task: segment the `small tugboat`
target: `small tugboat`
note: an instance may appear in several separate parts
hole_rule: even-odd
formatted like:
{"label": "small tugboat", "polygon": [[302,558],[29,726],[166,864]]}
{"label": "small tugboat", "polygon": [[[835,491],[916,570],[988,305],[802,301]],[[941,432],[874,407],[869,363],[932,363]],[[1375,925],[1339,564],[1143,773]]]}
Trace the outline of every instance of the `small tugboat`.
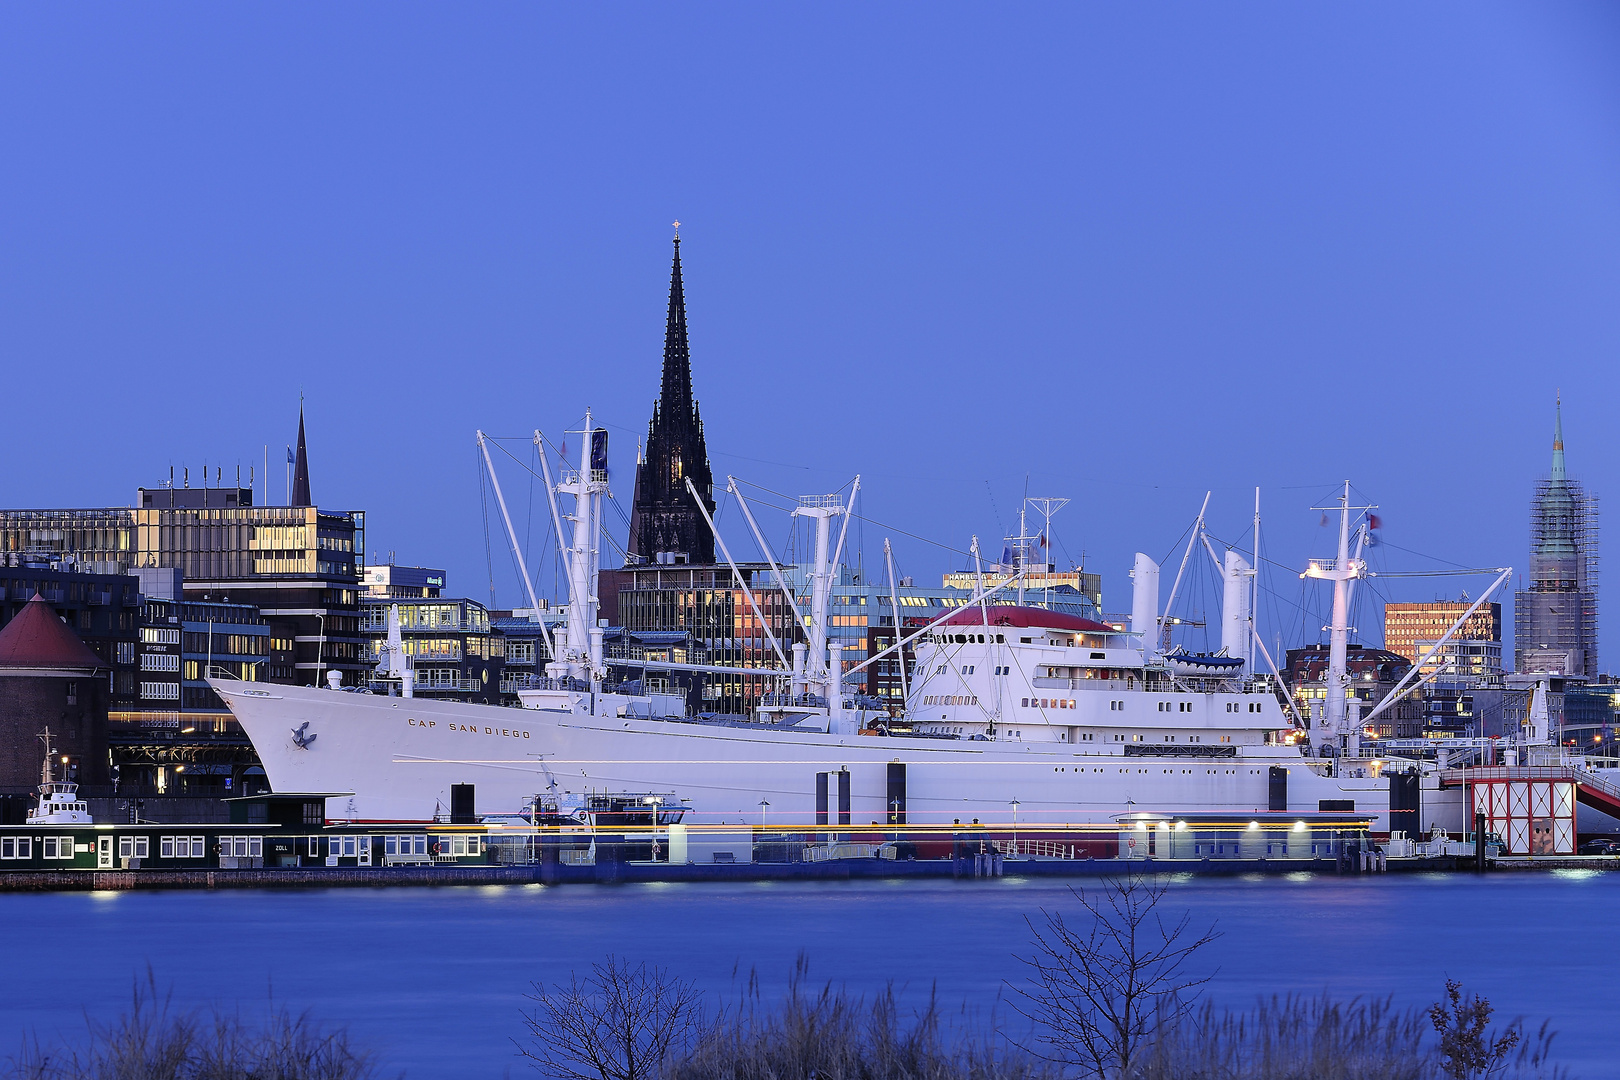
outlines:
{"label": "small tugboat", "polygon": [[78,798],[78,785],[71,781],[54,779],[52,765],[54,754],[49,727],[39,736],[44,745],[44,757],[37,805],[25,820],[28,825],[89,825],[93,823],[87,804]]}

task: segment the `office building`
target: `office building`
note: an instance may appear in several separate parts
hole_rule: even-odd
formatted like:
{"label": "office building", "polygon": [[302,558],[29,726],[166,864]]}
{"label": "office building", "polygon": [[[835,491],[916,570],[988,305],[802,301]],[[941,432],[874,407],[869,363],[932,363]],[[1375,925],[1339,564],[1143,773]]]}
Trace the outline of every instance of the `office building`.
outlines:
{"label": "office building", "polygon": [[[1412,662],[1402,655],[1382,649],[1353,645],[1347,651],[1346,672],[1349,677],[1347,696],[1352,701],[1352,715],[1365,718],[1382,702],[1412,667]],[[1325,644],[1286,651],[1282,677],[1300,713],[1314,725],[1320,722],[1325,710],[1330,648]],[[1363,735],[1376,738],[1416,738],[1422,733],[1423,715],[1421,702],[1411,696],[1398,702],[1367,724]]]}
{"label": "office building", "polygon": [[391,564],[367,565],[362,568],[362,595],[367,598],[408,598],[415,599],[434,598],[440,596],[444,587],[446,575],[444,570],[419,567],[398,566]]}
{"label": "office building", "polygon": [[140,698],[137,710],[115,713],[110,739],[118,792],[123,795],[179,795],[225,797],[251,793],[267,786],[262,769],[250,742],[205,678],[292,682],[293,641],[275,636],[263,615],[251,605],[183,600],[169,593],[170,598],[146,596],[141,609]]}
{"label": "office building", "polygon": [[[1384,630],[1384,647],[1399,654],[1416,664],[1468,609],[1472,602],[1466,599],[1413,603],[1390,603],[1385,605]],[[1501,604],[1487,602],[1471,615],[1451,638],[1455,642],[1495,644],[1497,661],[1494,673],[1500,674],[1500,648],[1502,640]],[[1463,662],[1469,667],[1489,666],[1490,649],[1474,651],[1464,650],[1456,652],[1455,656],[1468,658]],[[1434,665],[1432,660],[1423,673]]]}
{"label": "office building", "polygon": [[260,506],[251,488],[140,488],[132,508],[0,511],[0,555],[61,562],[117,573],[178,570],[182,595],[158,598],[251,605],[259,610],[276,636],[294,642],[293,681],[310,686],[330,671],[340,671],[344,684],[353,685],[362,677],[358,558],[364,550],[364,512],[327,512],[312,505],[302,409],[292,487],[294,506]]}
{"label": "office building", "polygon": [[388,639],[390,611],[398,609],[402,647],[413,668],[415,693],[421,696],[497,705],[501,698],[505,641],[492,626],[487,607],[473,600],[444,598],[418,599],[367,597],[360,601],[367,644],[361,656],[367,674],[364,681],[380,692],[398,692],[375,671],[381,648]]}
{"label": "office building", "polygon": [[[616,585],[616,615],[626,636],[609,649],[608,659],[646,659],[644,635],[676,633],[686,636],[681,644],[661,640],[658,649],[679,649],[683,663],[748,668],[782,667],[765,631],[767,626],[790,659],[792,642],[805,640],[797,627],[792,605],[775,585],[768,565],[755,563],[738,565],[766,620],[762,626],[727,566],[655,563],[602,574],[602,593]],[[753,711],[763,694],[778,690],[780,680],[762,676],[656,672],[645,685],[667,687],[670,692],[685,692],[693,712],[745,715]],[[643,669],[628,667],[621,674],[634,679]],[[675,660],[673,653],[659,659]]]}
{"label": "office building", "polygon": [[[648,650],[659,650],[659,658],[696,664],[779,669],[783,666],[728,565],[631,566],[612,573],[617,589],[616,613],[625,634],[621,654],[643,658]],[[841,566],[830,588],[827,636],[830,644],[838,644],[847,671],[895,643],[895,618],[889,585],[868,580],[862,570]],[[803,626],[810,613],[811,592],[809,564],[779,566],[792,598],[785,598],[768,563],[745,563],[738,567],[776,640],[791,662],[793,643],[806,641]],[[654,672],[654,677],[686,691],[694,711],[750,716],[764,694],[780,690],[780,678],[761,676]],[[902,633],[918,628],[968,602],[972,594],[948,588],[926,588],[909,583],[896,586]],[[906,646],[904,684],[898,659],[889,656],[859,671],[845,683],[851,691],[880,701],[899,712],[903,685],[909,685],[914,657]],[[651,638],[656,634],[687,634],[684,640]]]}
{"label": "office building", "polygon": [[538,611],[531,607],[512,610],[489,611],[491,629],[502,639],[504,652],[500,691],[502,704],[515,706],[522,704],[517,694],[520,690],[534,687],[553,657],[550,645],[560,627],[566,624],[565,609],[544,608]]}
{"label": "office building", "polygon": [[1597,500],[1567,473],[1560,405],[1556,415],[1550,476],[1538,483],[1531,507],[1531,548],[1528,586],[1515,595],[1515,671],[1522,673],[1543,672],[1586,677],[1596,676],[1598,661],[1597,580]]}

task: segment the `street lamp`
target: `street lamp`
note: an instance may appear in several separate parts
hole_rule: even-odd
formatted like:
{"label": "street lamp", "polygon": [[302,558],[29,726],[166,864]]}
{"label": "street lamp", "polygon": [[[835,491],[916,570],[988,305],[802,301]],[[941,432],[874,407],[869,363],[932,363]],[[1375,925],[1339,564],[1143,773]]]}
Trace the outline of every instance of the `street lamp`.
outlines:
{"label": "street lamp", "polygon": [[771,805],[768,800],[762,798],[759,803],[761,810],[761,825],[763,830],[766,824],[766,809]]}
{"label": "street lamp", "polygon": [[1012,831],[1013,851],[1015,855],[1018,853],[1017,828],[1017,818],[1020,801],[1015,797],[1010,803],[1013,815],[1013,827]]}
{"label": "street lamp", "polygon": [[657,863],[658,847],[658,808],[662,800],[660,796],[652,795],[643,798],[643,803],[652,807],[652,861]]}

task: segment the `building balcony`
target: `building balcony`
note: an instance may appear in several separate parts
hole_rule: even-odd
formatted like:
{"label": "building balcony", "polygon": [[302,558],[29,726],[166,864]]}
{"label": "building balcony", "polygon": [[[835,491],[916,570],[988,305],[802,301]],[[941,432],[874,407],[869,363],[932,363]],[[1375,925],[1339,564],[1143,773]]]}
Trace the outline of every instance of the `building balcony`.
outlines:
{"label": "building balcony", "polygon": [[[450,651],[439,651],[429,654],[410,653],[407,647],[407,654],[416,664],[431,663],[459,663],[463,658],[463,652],[460,648]],[[382,647],[387,643],[370,642],[359,650],[359,662],[377,663],[381,658]]]}
{"label": "building balcony", "polygon": [[485,684],[479,679],[459,675],[448,679],[442,677],[427,681],[419,681],[414,684],[414,692],[418,694],[478,692],[484,689]]}

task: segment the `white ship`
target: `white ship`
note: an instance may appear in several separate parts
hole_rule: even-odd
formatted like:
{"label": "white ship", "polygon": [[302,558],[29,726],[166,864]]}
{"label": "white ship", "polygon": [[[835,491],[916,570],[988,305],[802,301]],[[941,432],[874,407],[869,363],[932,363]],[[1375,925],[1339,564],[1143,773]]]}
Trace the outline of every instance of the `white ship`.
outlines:
{"label": "white ship", "polygon": [[[848,668],[827,633],[828,591],[843,548],[830,529],[852,506],[832,497],[809,497],[794,511],[817,529],[807,641],[787,648],[772,639],[784,685],[750,722],[687,717],[683,698],[618,693],[609,685],[595,598],[606,436],[587,416],[579,466],[546,486],[561,537],[557,494],[572,496],[568,626],[557,634],[545,685],[524,693],[522,709],[412,698],[408,667],[396,646],[388,666],[403,685],[400,695],[211,680],[250,738],[276,791],[353,792],[328,800],[329,817],[360,822],[424,821],[451,803],[451,785],[473,784],[479,814],[514,814],[535,804],[578,805],[588,794],[662,792],[682,802],[688,824],[865,830],[902,824],[923,831],[977,823],[1107,853],[1119,822],[1128,815],[1230,817],[1351,811],[1373,819],[1373,832],[1390,831],[1391,771],[1418,772],[1422,811],[1400,821],[1411,829],[1460,824],[1460,796],[1441,789],[1433,766],[1360,756],[1357,720],[1341,696],[1308,724],[1287,706],[1275,674],[1259,674],[1251,612],[1252,570],[1234,551],[1226,559],[1221,653],[1202,657],[1164,650],[1157,564],[1137,554],[1130,630],[996,599],[1001,589],[978,589],[970,602],[915,632],[916,673],[904,715],[893,720],[846,689],[846,680],[896,647]],[[1333,654],[1342,686],[1348,596],[1361,564],[1349,555],[1349,488],[1341,508],[1339,559],[1310,571],[1334,582]]]}
{"label": "white ship", "polygon": [[86,825],[93,824],[93,819],[88,810],[88,804],[79,798],[77,784],[67,780],[55,780],[53,773],[54,753],[50,729],[46,727],[40,736],[45,751],[36,805],[27,815],[26,825]]}

